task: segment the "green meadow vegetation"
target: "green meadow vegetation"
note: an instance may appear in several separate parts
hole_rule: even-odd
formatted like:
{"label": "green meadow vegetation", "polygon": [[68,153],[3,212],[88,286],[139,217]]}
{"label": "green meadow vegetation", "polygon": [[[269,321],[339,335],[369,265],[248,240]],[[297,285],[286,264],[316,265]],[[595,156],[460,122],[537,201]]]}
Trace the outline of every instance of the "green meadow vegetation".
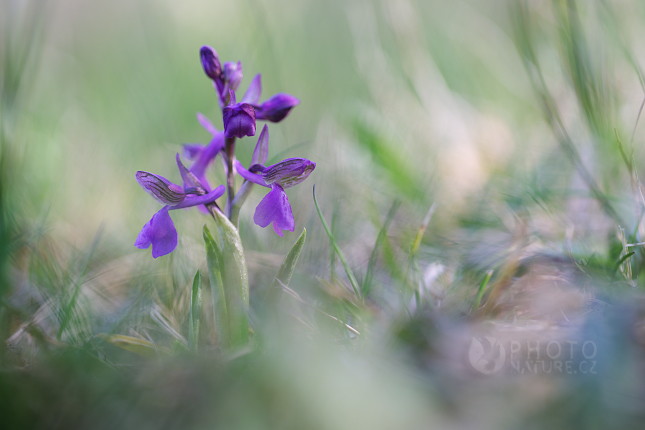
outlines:
{"label": "green meadow vegetation", "polygon": [[[645,120],[645,4],[637,0],[327,0],[158,1],[0,0],[0,429],[431,429],[641,429],[645,420]],[[208,143],[211,138],[195,117],[201,111],[220,131],[224,126],[216,93],[200,62],[200,46],[213,46],[223,61],[242,61],[244,74],[238,101],[256,73],[262,73],[263,98],[284,91],[301,100],[285,121],[269,125],[271,142],[266,166],[297,156],[317,163],[306,181],[287,191],[296,226],[282,237],[254,223],[254,210],[268,191],[256,185],[239,212],[239,228],[190,208],[172,212],[180,242],[174,252],[157,258],[133,245],[141,229],[161,207],[136,184],[135,171],[157,172],[181,184],[174,157],[186,143]],[[241,311],[230,304],[231,286],[248,282],[249,308]],[[237,140],[237,160],[249,167],[258,137]],[[207,173],[211,184],[225,184],[227,179],[219,159]],[[238,279],[226,272],[244,259]]]}

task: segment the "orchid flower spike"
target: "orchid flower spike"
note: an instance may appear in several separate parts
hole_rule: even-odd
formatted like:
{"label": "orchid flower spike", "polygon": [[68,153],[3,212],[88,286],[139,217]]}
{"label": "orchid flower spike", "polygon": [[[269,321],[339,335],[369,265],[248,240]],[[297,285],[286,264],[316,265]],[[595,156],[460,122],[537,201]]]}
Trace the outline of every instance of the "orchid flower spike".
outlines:
{"label": "orchid flower spike", "polygon": [[315,168],[315,162],[302,158],[290,158],[268,167],[262,166],[266,161],[268,153],[268,127],[265,125],[258,140],[252,159],[252,164],[248,170],[236,159],[235,167],[240,175],[247,180],[272,190],[264,197],[256,208],[254,215],[254,222],[261,227],[267,227],[271,222],[277,235],[283,237],[283,230],[294,231],[295,223],[291,207],[285,190],[303,182]]}
{"label": "orchid flower spike", "polygon": [[152,254],[153,258],[169,254],[177,247],[177,232],[169,214],[170,210],[182,209],[211,203],[224,194],[226,188],[222,185],[207,193],[201,186],[198,180],[181,163],[177,154],[177,159],[184,182],[188,182],[191,187],[181,187],[158,175],[138,170],[135,177],[140,186],[157,201],[164,205],[141,230],[135,242],[135,246],[140,249],[146,249],[152,245]]}

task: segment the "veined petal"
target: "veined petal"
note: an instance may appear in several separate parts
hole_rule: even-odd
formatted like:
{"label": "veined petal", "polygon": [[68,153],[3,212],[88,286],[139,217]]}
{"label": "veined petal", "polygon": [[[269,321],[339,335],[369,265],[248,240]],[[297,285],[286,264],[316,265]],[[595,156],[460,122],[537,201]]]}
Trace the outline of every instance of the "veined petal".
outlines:
{"label": "veined petal", "polygon": [[282,188],[277,184],[273,184],[271,191],[264,197],[257,207],[254,216],[254,222],[261,227],[265,227],[272,223],[274,230],[279,236],[283,236],[282,230],[294,231],[295,227],[295,223],[291,207],[286,194]]}
{"label": "veined petal", "polygon": [[199,112],[197,112],[196,117],[197,115],[197,119],[201,126],[213,136],[220,132],[217,129],[208,118]]}
{"label": "veined petal", "polygon": [[186,208],[195,206],[204,205],[215,201],[225,193],[225,185],[221,185],[208,193],[204,195],[199,195],[195,196],[191,195],[187,195],[185,199],[182,202],[175,206],[169,207],[169,210],[173,210]]}
{"label": "veined petal", "polygon": [[168,211],[170,207],[164,206],[161,210],[156,213],[149,222],[144,225],[135,242],[135,246],[140,249],[146,249],[152,244],[152,254],[153,258],[169,254],[177,247],[177,232]]}
{"label": "veined petal", "polygon": [[172,183],[164,177],[143,171],[137,171],[135,177],[140,186],[157,201],[165,205],[175,205],[181,202],[186,196],[182,187]]}
{"label": "veined petal", "polygon": [[278,122],[285,118],[290,113],[291,109],[300,103],[299,99],[286,93],[278,93],[259,105],[254,105],[256,112],[256,119],[261,120],[267,120],[273,122]]}
{"label": "veined petal", "polygon": [[[223,110],[223,119],[225,132],[225,136],[228,138],[236,137],[241,138],[245,136],[254,136],[256,129],[254,109],[252,105],[245,103],[241,103],[237,104],[233,103],[226,106]],[[230,91],[232,101],[234,98],[234,93]]]}
{"label": "veined petal", "polygon": [[265,123],[254,150],[251,161],[251,166],[257,164],[263,165],[266,161],[268,157],[268,150],[269,138],[268,127]]}
{"label": "veined petal", "polygon": [[261,74],[257,74],[253,79],[250,84],[246,92],[241,101],[242,103],[257,104],[259,100],[261,93],[262,86],[261,85]]}
{"label": "veined petal", "polygon": [[302,158],[290,158],[269,167],[263,172],[262,176],[267,184],[271,184],[276,183],[285,189],[290,188],[304,181],[311,173],[315,168],[315,163],[309,160]]}
{"label": "veined petal", "polygon": [[202,46],[200,50],[200,57],[202,64],[203,69],[207,76],[214,81],[219,80],[222,73],[222,69],[220,61],[217,53],[212,47],[208,46]]}
{"label": "veined petal", "polygon": [[239,161],[240,160],[235,160],[234,164],[235,168],[240,175],[245,179],[256,184],[266,187],[271,187],[263,180],[262,175],[249,172]]}

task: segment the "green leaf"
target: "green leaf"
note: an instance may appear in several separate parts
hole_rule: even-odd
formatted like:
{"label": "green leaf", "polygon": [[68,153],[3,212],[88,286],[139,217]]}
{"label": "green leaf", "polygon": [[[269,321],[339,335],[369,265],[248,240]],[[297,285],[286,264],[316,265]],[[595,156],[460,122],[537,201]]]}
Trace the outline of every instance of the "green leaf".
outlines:
{"label": "green leaf", "polygon": [[102,339],[111,344],[139,355],[148,358],[157,358],[160,354],[169,355],[170,351],[165,348],[156,346],[151,342],[141,339],[133,337],[121,335],[110,335],[103,333],[97,335]]}
{"label": "green leaf", "polygon": [[360,298],[361,296],[359,288],[358,283],[341,250],[337,245],[334,237],[329,228],[319,207],[316,196],[315,189],[315,184],[313,187],[313,197],[316,209],[320,219],[327,234],[330,240],[331,245],[336,252],[343,266],[351,284],[356,296]]}
{"label": "green leaf", "polygon": [[237,230],[231,222],[220,211],[214,210],[213,214],[219,230],[220,242],[219,246],[220,252],[218,259],[221,279],[223,287],[223,295],[226,305],[226,312],[228,320],[228,346],[235,348],[248,345],[249,333],[248,311],[249,307],[249,297],[248,274],[242,243]]}
{"label": "green leaf", "polygon": [[221,260],[221,252],[216,242],[213,238],[207,226],[203,226],[203,235],[205,243],[207,258],[207,262],[211,291],[212,302],[215,322],[219,342],[223,347],[228,348],[230,344],[229,336],[230,332],[224,289],[221,276],[220,262]]}
{"label": "green leaf", "polygon": [[298,259],[306,240],[306,229],[303,229],[303,231],[288,253],[285,257],[270,287],[271,292],[282,289],[279,282],[288,287]]}
{"label": "green leaf", "polygon": [[198,345],[200,325],[201,301],[201,275],[198,269],[193,280],[190,309],[189,330],[189,335],[188,339],[189,343],[189,349],[194,352],[198,352]]}

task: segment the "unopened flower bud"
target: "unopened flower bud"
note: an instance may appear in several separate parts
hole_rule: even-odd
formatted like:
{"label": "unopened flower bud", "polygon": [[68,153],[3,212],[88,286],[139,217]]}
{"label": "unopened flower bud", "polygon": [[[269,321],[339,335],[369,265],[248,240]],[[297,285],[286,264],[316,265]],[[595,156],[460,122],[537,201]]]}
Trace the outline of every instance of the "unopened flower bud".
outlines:
{"label": "unopened flower bud", "polygon": [[204,72],[208,77],[214,81],[216,81],[220,79],[222,72],[222,67],[217,53],[214,49],[209,46],[203,46],[200,50],[200,56]]}

